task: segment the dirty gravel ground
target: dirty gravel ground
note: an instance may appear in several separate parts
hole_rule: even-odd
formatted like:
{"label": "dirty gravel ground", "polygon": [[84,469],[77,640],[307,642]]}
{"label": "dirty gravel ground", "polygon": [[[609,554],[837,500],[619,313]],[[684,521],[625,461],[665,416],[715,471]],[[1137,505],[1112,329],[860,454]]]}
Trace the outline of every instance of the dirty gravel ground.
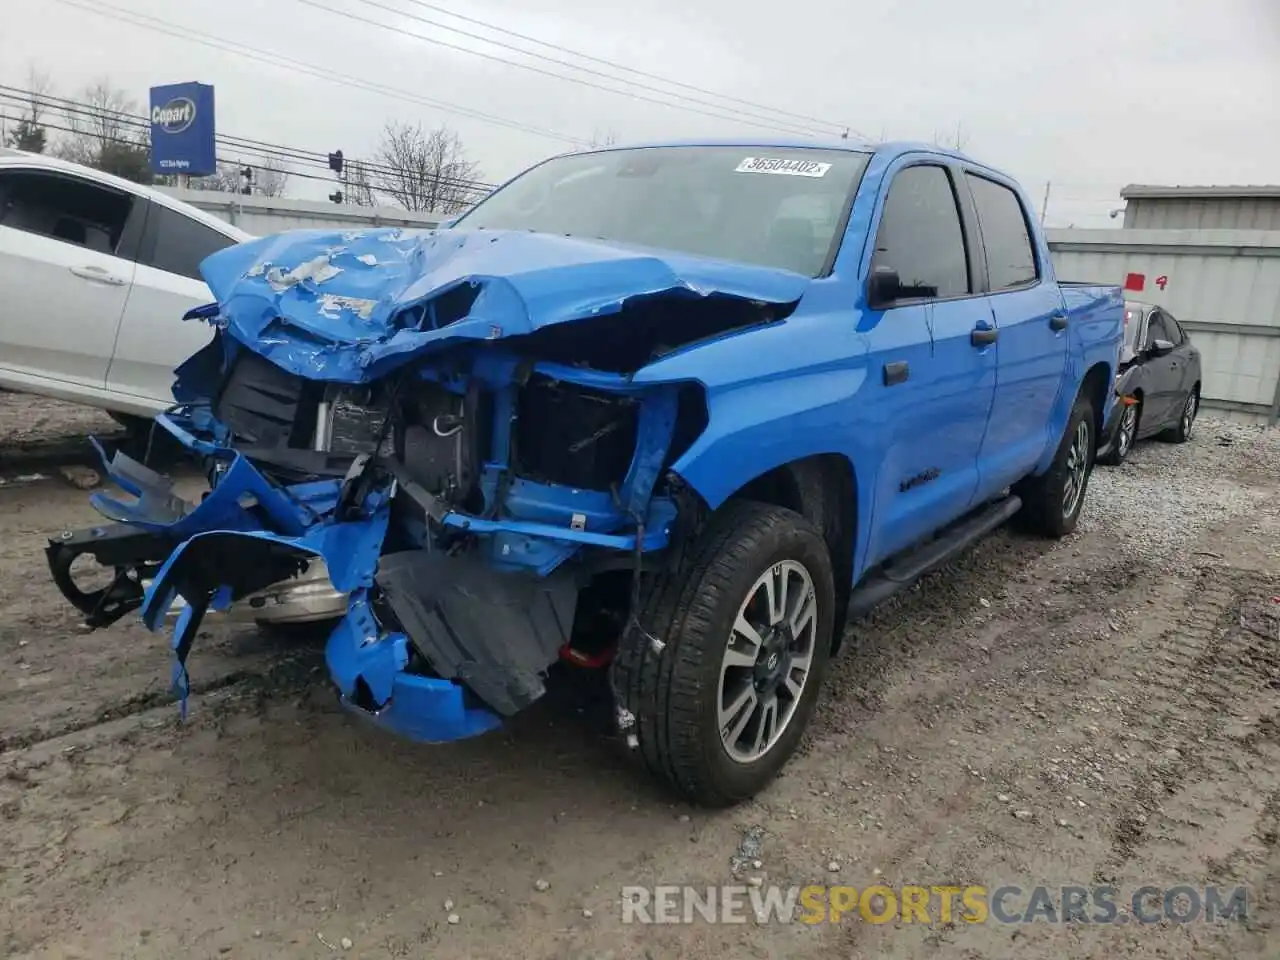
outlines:
{"label": "dirty gravel ground", "polygon": [[[197,691],[185,726],[168,698],[166,644],[132,620],[87,634],[48,581],[40,550],[49,532],[92,518],[85,494],[60,480],[0,486],[0,928],[2,953],[16,957],[889,957],[1275,957],[1280,950],[1280,627],[1271,598],[1280,592],[1280,436],[1203,417],[1191,445],[1142,444],[1123,469],[1095,471],[1080,532],[1057,546],[1001,532],[850,633],[802,754],[758,801],[715,814],[674,805],[574,715],[539,708],[493,737],[429,749],[391,741],[339,712],[325,686],[318,644],[211,624],[190,662]],[[732,882],[729,861],[749,828],[764,828],[761,871],[769,883],[1114,885],[1126,894],[1142,885],[1249,885],[1249,921],[1145,926],[908,924],[624,926],[617,901],[622,884]],[[4,460],[4,432],[38,419],[43,438],[84,429],[85,415],[46,402],[0,394],[0,476],[23,470]]]}

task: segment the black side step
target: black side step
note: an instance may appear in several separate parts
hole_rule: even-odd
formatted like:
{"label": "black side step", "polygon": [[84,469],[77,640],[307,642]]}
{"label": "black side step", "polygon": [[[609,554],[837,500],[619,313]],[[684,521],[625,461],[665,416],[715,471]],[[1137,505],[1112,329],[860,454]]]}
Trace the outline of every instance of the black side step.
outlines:
{"label": "black side step", "polygon": [[969,546],[1007,521],[1022,507],[1019,496],[1011,495],[989,505],[947,530],[934,540],[894,560],[859,584],[852,593],[849,605],[850,619],[863,616],[889,597],[910,586],[926,573],[949,560]]}

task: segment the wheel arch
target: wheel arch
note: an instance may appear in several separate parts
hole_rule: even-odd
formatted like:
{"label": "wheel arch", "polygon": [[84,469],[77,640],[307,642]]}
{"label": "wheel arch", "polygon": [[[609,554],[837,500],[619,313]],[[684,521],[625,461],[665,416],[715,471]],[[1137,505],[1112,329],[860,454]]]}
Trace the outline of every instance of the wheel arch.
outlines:
{"label": "wheel arch", "polygon": [[1106,407],[1107,396],[1113,380],[1112,367],[1108,363],[1099,361],[1093,364],[1086,372],[1078,394],[1088,397],[1092,405],[1094,418],[1094,435],[1093,440],[1095,452],[1101,440],[1106,420],[1107,406]]}
{"label": "wheel arch", "polygon": [[839,649],[844,630],[849,599],[852,589],[854,561],[860,512],[858,508],[858,476],[855,466],[847,456],[837,453],[817,453],[776,465],[743,483],[723,501],[750,500],[790,509],[804,516],[821,531],[831,560],[836,602],[831,650],[833,654]]}

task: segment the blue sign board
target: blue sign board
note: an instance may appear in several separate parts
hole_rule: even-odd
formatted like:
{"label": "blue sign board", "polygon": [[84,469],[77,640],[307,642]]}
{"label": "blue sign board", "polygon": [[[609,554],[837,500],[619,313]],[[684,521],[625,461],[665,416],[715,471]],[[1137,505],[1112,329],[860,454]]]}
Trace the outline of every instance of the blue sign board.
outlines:
{"label": "blue sign board", "polygon": [[216,172],[214,86],[193,82],[152,87],[150,92],[151,147],[150,158],[151,169],[158,174],[208,175]]}

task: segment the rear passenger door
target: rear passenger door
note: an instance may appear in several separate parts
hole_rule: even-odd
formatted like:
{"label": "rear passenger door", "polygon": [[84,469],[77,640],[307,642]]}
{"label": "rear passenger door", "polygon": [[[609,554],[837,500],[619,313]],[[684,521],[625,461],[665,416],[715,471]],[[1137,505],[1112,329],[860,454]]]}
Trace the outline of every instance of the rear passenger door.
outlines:
{"label": "rear passenger door", "polygon": [[214,299],[198,270],[200,262],[209,255],[236,242],[232,238],[178,211],[152,200],[146,220],[133,287],[107,377],[107,385],[112,390],[151,400],[159,409],[172,405],[173,368],[210,342],[213,331],[205,322],[182,322],[183,315],[193,307],[209,303]]}
{"label": "rear passenger door", "polygon": [[76,176],[45,169],[0,167],[0,366],[18,376],[102,390],[135,269],[132,258],[140,238],[145,203],[131,194]]}
{"label": "rear passenger door", "polygon": [[865,411],[868,424],[882,430],[885,445],[877,476],[866,563],[875,563],[915,543],[966,512],[977,488],[977,458],[995,390],[996,346],[973,342],[973,332],[991,327],[989,307],[975,283],[957,199],[954,171],[943,164],[915,161],[891,173],[878,222],[868,272],[887,267],[897,273],[900,284],[898,298],[887,304],[868,304],[872,325],[868,332],[872,375],[880,382],[868,396],[874,405]]}
{"label": "rear passenger door", "polygon": [[1064,378],[1068,352],[1067,315],[1061,293],[1032,238],[1029,212],[1016,190],[986,174],[969,170],[964,175],[977,220],[985,259],[989,309],[999,337],[999,362],[992,414],[980,455],[982,495],[990,496],[1028,474],[1040,460],[1048,444],[1057,443],[1053,413]]}

